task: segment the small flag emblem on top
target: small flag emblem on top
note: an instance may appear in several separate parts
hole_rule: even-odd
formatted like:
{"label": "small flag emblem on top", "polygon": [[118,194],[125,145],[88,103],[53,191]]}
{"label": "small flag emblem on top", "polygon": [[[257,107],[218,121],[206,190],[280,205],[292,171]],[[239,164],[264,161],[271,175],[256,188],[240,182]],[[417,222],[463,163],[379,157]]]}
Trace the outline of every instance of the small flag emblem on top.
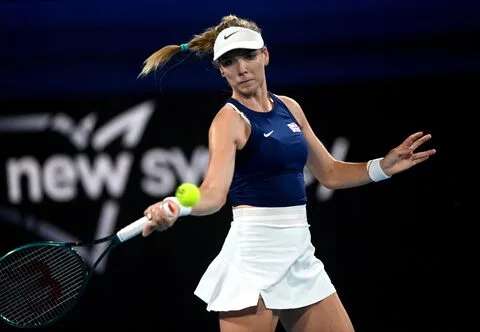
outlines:
{"label": "small flag emblem on top", "polygon": [[301,132],[301,129],[300,128],[296,123],[292,122],[293,123],[289,123],[288,126],[292,131],[293,132]]}

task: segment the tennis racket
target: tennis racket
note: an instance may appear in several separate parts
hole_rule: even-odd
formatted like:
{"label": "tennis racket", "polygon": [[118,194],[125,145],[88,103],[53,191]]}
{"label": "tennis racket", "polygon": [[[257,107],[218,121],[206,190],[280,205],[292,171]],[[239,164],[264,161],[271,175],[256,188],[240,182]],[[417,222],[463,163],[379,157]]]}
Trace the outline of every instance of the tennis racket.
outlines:
{"label": "tennis racket", "polygon": [[[150,221],[146,217],[142,217],[113,234],[109,236],[89,242],[59,242],[49,241],[32,243],[16,248],[0,258],[0,318],[8,324],[18,328],[30,328],[47,326],[57,321],[76,305],[84,292],[89,281],[96,267],[116,246],[140,234],[145,224]],[[77,252],[74,247],[90,247],[105,242],[110,242],[90,267]],[[170,216],[174,215],[167,203],[166,210]]]}

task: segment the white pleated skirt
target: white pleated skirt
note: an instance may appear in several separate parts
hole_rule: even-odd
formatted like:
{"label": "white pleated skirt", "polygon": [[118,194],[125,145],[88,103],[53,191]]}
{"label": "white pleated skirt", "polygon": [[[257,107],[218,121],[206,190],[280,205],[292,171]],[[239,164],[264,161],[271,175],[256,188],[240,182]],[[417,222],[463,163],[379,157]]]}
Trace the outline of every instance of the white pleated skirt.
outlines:
{"label": "white pleated skirt", "polygon": [[195,290],[194,294],[207,303],[207,311],[229,311],[238,310],[257,305],[260,295],[268,309],[290,309],[303,307],[317,302],[334,293],[335,289],[320,260],[314,256],[316,248],[312,245],[305,205],[279,208],[241,208],[233,210],[233,219],[230,229],[220,252],[208,267]]}

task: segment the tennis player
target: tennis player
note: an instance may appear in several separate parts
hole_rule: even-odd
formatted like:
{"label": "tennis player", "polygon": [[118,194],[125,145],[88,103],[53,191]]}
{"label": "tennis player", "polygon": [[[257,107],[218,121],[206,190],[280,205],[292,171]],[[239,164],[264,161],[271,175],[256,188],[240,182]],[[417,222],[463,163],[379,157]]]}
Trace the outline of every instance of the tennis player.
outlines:
{"label": "tennis player", "polygon": [[[421,152],[416,151],[422,144],[431,139],[431,135],[417,132],[407,137],[404,142],[387,153],[385,157],[363,162],[345,162],[334,159],[313,132],[301,107],[294,99],[268,91],[265,68],[269,63],[270,55],[257,25],[249,20],[230,15],[224,17],[217,26],[211,27],[184,44],[166,46],[150,56],[145,62],[141,75],[145,75],[162,67],[173,56],[179,52],[193,52],[199,56],[213,52],[213,63],[232,88],[232,94],[213,119],[209,131],[209,165],[203,182],[200,187],[201,199],[194,208],[181,207],[173,196],[150,206],[143,213],[152,220],[142,231],[145,237],[155,230],[164,230],[172,226],[178,217],[190,214],[197,216],[209,215],[218,211],[229,200],[233,210],[233,222],[219,255],[209,264],[194,293],[206,303],[207,310],[219,312],[220,328],[221,332],[254,331],[274,331],[279,320],[287,331],[304,332],[320,331],[341,332],[353,331],[352,323],[322,263],[315,255],[315,249],[311,242],[306,210],[307,199],[303,174],[305,165],[321,184],[330,189],[348,188],[385,180],[426,160],[435,153],[434,149]],[[171,201],[175,215],[170,218],[163,208],[164,201]]]}

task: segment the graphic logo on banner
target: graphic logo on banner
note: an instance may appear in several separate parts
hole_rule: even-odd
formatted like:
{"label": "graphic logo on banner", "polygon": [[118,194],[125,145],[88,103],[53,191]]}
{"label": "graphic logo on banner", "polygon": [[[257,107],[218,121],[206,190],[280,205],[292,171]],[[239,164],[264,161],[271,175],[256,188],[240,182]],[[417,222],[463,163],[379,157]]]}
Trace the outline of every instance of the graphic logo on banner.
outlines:
{"label": "graphic logo on banner", "polygon": [[[7,198],[12,205],[19,205],[25,202],[41,203],[47,200],[59,203],[72,202],[83,195],[94,201],[100,202],[101,206],[95,238],[106,236],[115,231],[120,208],[118,200],[124,196],[128,180],[135,164],[135,155],[131,151],[137,148],[155,108],[154,102],[148,101],[135,106],[112,118],[102,125],[97,127],[97,113],[87,114],[77,123],[67,114],[34,114],[0,117],[0,132],[12,134],[54,132],[68,140],[78,153],[56,153],[43,158],[33,155],[6,157],[5,167]],[[179,146],[170,148],[152,147],[141,155],[139,165],[142,175],[140,186],[145,194],[155,197],[161,197],[173,192],[179,182],[200,182],[208,161],[208,151],[206,147],[196,146],[189,161]],[[39,235],[48,236],[49,240],[70,240],[77,239],[53,224],[29,215],[28,222],[21,220],[22,224]],[[19,211],[12,207],[0,207],[0,216],[13,223],[19,223]],[[105,151],[114,141],[120,141],[122,150],[113,156]],[[94,252],[87,253],[88,259],[94,260],[103,248],[99,248]],[[102,272],[105,266],[105,259],[96,271]],[[95,152],[84,152],[89,147]]]}
{"label": "graphic logo on banner", "polygon": [[[67,114],[59,113],[47,113],[0,117],[0,133],[15,134],[53,132],[67,140],[74,148],[73,153],[55,153],[41,158],[34,154],[6,157],[5,166],[7,200],[13,206],[0,208],[0,217],[13,223],[20,223],[20,212],[12,207],[26,202],[38,204],[48,201],[60,204],[72,202],[81,197],[86,197],[92,201],[99,202],[101,206],[94,238],[99,238],[110,234],[117,230],[117,221],[120,210],[119,200],[126,195],[126,188],[135,166],[139,168],[140,179],[137,185],[142,192],[150,197],[160,198],[172,193],[180,182],[200,183],[207,169],[209,155],[207,146],[195,146],[189,159],[180,147],[149,147],[138,156],[138,145],[144,135],[145,131],[155,109],[154,101],[146,101],[131,108],[99,125],[97,113],[91,113],[76,121]],[[38,235],[51,240],[72,240],[77,239],[52,223],[44,221],[40,218],[29,216],[27,221],[22,219],[22,225]],[[338,160],[345,159],[350,143],[344,138],[336,138],[330,153]],[[333,191],[318,184],[316,194],[318,201],[325,201],[331,198]],[[120,151],[115,154],[105,151],[115,142],[120,143]],[[307,186],[317,182],[306,168],[305,179]],[[86,252],[92,262],[103,248],[99,248],[94,252]],[[98,272],[103,272],[107,259],[98,268]]]}

